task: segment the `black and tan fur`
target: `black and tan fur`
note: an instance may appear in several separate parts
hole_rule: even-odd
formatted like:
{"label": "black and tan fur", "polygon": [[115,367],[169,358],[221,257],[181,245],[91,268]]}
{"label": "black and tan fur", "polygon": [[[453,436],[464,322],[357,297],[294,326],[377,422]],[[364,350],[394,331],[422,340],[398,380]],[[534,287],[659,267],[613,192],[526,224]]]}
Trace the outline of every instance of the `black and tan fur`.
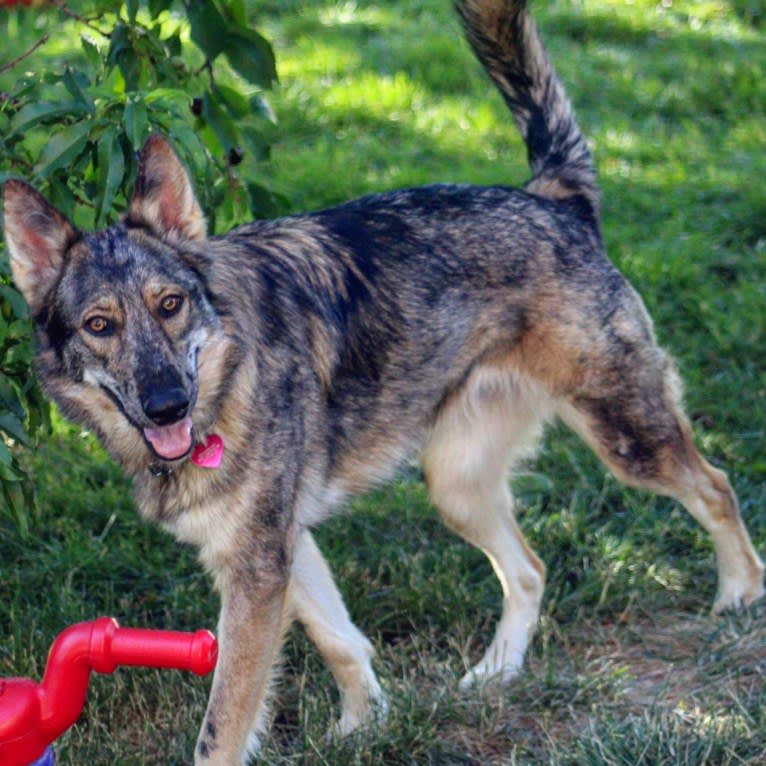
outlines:
{"label": "black and tan fur", "polygon": [[[220,237],[207,238],[203,217],[183,168],[163,138],[151,137],[144,149],[133,199],[122,222],[96,234],[80,233],[24,182],[9,180],[4,189],[5,233],[16,281],[38,323],[40,379],[67,416],[94,430],[132,477],[141,513],[197,547],[221,594],[220,657],[195,756],[197,763],[234,765],[254,747],[282,631],[295,618],[304,624],[338,680],[343,708],[338,731],[349,732],[385,708],[383,695],[371,667],[372,647],[351,622],[309,530],[352,494],[391,476],[401,461],[419,453],[431,496],[447,524],[489,555],[504,588],[503,610],[494,641],[463,684],[517,673],[539,612],[545,567],[527,545],[514,519],[506,475],[515,459],[532,446],[544,423],[557,415],[578,432],[622,481],[677,498],[712,535],[720,568],[716,610],[748,604],[762,594],[763,567],[751,544],[727,479],[698,454],[680,404],[680,385],[672,363],[655,343],[652,326],[639,297],[606,258],[599,228],[599,197],[589,152],[522,0],[463,0],[457,5],[470,43],[507,102],[527,144],[533,176],[523,189],[440,185],[371,196],[317,213],[249,224]],[[187,460],[191,445],[213,432],[225,439],[221,468],[204,469]]]}

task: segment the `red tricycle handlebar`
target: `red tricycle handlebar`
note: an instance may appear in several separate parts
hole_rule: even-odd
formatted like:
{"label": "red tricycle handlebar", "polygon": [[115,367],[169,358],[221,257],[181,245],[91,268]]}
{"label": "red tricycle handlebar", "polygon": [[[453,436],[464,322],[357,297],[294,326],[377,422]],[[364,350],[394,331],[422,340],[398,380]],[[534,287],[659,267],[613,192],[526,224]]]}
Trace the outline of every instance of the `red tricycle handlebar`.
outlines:
{"label": "red tricycle handlebar", "polygon": [[111,673],[120,665],[183,669],[203,676],[215,667],[217,656],[217,639],[208,631],[202,630],[192,633],[123,628],[112,618],[105,617],[71,626],[58,635],[50,651],[43,681],[39,686],[29,679],[0,679],[0,766],[26,766],[42,755],[48,745],[76,722],[84,704],[90,672]]}

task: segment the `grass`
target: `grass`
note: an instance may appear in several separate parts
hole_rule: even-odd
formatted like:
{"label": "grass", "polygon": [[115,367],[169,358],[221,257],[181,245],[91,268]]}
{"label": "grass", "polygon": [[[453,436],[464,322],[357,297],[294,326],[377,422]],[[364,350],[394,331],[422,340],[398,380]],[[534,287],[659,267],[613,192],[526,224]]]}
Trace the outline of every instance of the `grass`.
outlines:
{"label": "grass", "polygon": [[[355,502],[350,514],[331,520],[317,534],[355,619],[377,646],[377,665],[393,705],[387,726],[345,743],[324,738],[338,706],[330,676],[300,630],[290,633],[264,761],[279,766],[299,764],[474,765],[761,764],[766,758],[766,608],[711,621],[705,614],[716,589],[710,541],[674,503],[621,488],[574,438],[558,427],[549,434],[536,462],[514,480],[524,532],[548,566],[549,578],[541,622],[524,674],[507,690],[461,695],[455,681],[490,639],[501,593],[487,562],[440,526],[416,477],[408,476]],[[680,362],[698,441],[730,474],[758,549],[766,549],[766,185],[766,90],[766,35],[758,2],[690,0],[656,4],[645,0],[557,0],[535,5],[545,38],[593,148],[603,188],[605,237],[612,257],[641,292],[656,321],[659,337]],[[521,183],[526,177],[524,151],[501,102],[472,61],[446,0],[399,0],[381,3],[346,0],[273,0],[257,4],[261,18],[277,49],[282,85],[273,100],[282,131],[263,176],[290,199],[291,211],[326,206],[366,192],[437,181]],[[10,525],[0,529],[0,675],[41,676],[46,650],[55,633],[73,621],[114,613],[124,624],[185,629],[215,625],[217,601],[192,552],[140,521],[131,506],[129,485],[89,439],[59,422],[54,436],[33,458],[43,510],[32,542],[23,542]],[[79,725],[59,741],[60,762],[98,764],[187,763],[205,703],[207,680],[154,671],[121,671],[96,679]]]}

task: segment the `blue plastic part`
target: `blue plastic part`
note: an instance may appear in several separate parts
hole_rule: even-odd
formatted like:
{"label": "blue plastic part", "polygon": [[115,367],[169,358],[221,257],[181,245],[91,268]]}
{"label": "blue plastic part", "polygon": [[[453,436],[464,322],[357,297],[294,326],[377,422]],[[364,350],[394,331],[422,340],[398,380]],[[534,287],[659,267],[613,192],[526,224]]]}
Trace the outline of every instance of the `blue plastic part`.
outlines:
{"label": "blue plastic part", "polygon": [[52,748],[48,747],[42,755],[32,763],[28,766],[55,766],[55,756]]}

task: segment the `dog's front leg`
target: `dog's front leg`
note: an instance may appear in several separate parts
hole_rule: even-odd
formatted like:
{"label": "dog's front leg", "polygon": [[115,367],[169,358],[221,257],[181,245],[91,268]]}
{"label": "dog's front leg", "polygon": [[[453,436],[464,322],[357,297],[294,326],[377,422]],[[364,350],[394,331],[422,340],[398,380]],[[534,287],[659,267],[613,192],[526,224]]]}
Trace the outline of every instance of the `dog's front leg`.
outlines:
{"label": "dog's front leg", "polygon": [[207,709],[195,751],[195,765],[200,766],[238,766],[247,762],[248,754],[257,748],[256,730],[264,713],[272,668],[279,650],[288,573],[286,566],[282,572],[259,561],[259,568],[253,561],[243,561],[217,574],[216,583],[221,595],[221,611],[218,629],[219,655]]}

